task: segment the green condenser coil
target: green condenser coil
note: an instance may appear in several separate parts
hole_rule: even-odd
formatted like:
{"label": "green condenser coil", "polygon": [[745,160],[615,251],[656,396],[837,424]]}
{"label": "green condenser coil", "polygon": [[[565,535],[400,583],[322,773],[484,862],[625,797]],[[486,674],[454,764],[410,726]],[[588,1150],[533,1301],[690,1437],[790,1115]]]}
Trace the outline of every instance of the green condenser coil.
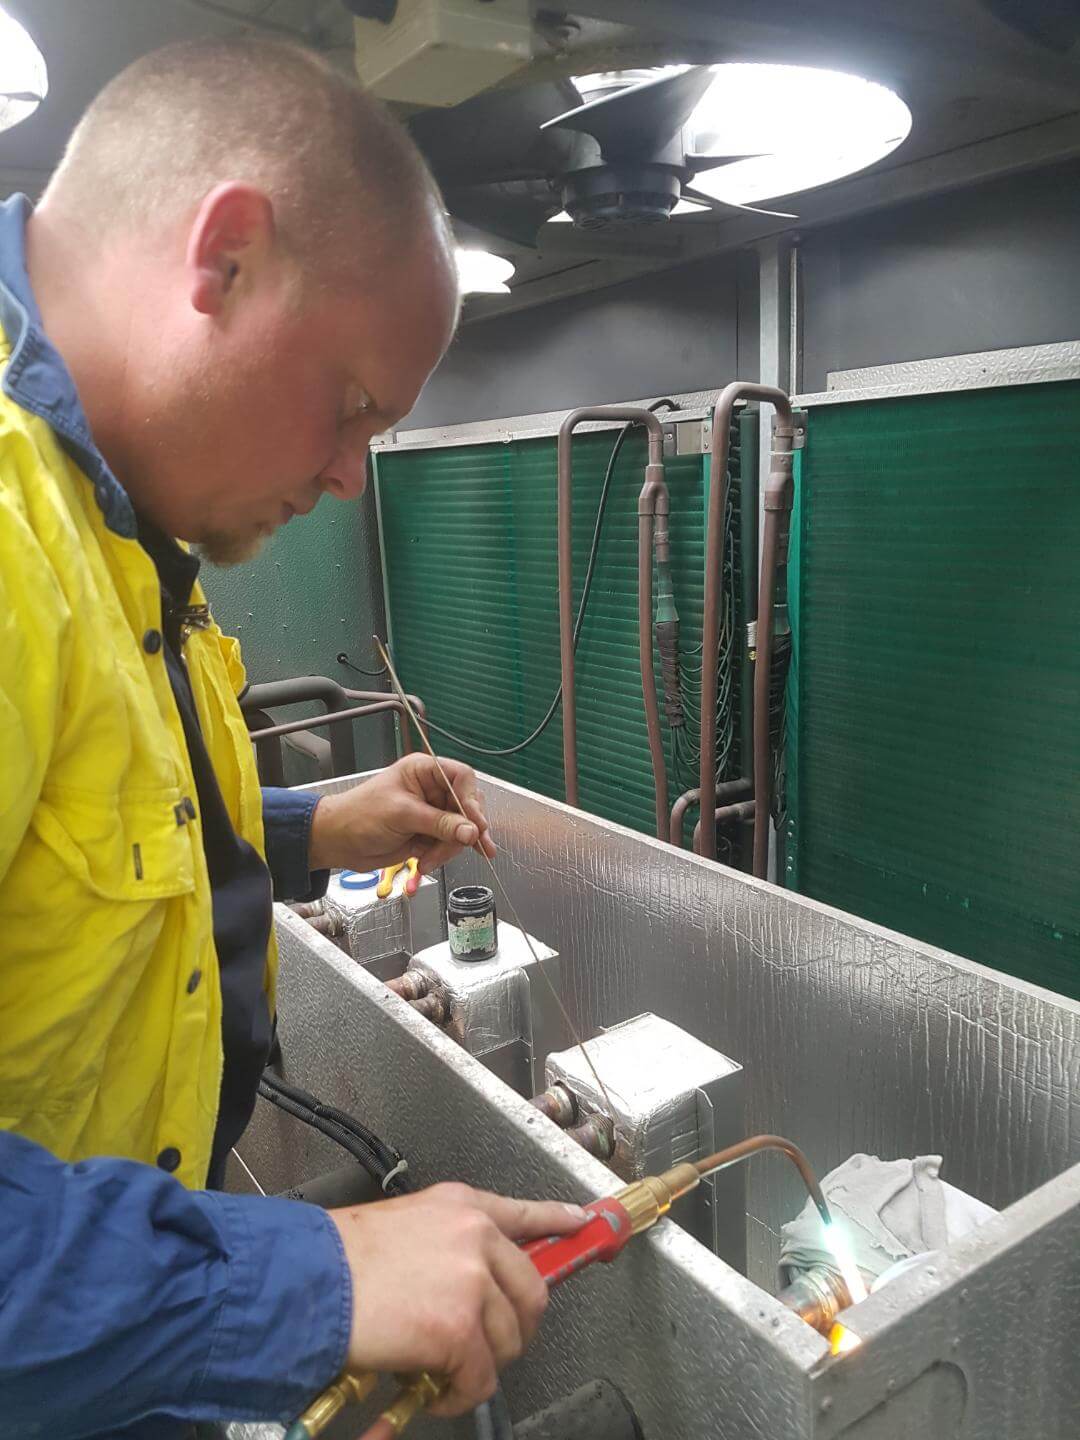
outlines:
{"label": "green condenser coil", "polygon": [[1052,990],[1080,999],[1080,637],[1080,384],[1068,382],[825,405],[810,410],[807,445],[801,453],[791,584],[796,650],[789,691],[787,882],[808,895]]}
{"label": "green condenser coil", "polygon": [[[432,736],[442,753],[467,760],[483,771],[560,800],[563,796],[561,709],[532,744],[506,755],[541,724],[559,687],[555,438],[545,437],[442,448],[382,450],[375,458],[390,641],[403,683],[421,696],[437,729]],[[649,834],[655,830],[654,796],[640,679],[637,619],[637,498],[644,475],[645,441],[634,431],[623,444],[612,474],[576,662],[580,800],[584,809]],[[705,515],[708,490],[708,454],[669,458],[666,475],[671,494],[671,580],[680,623],[681,686],[686,724],[673,732],[661,708],[671,798],[696,785]],[[720,776],[737,777],[745,758],[739,720],[744,678],[745,623],[740,595],[740,459],[756,450],[756,418],[734,425],[729,512],[727,658],[721,669]],[[573,546],[576,611],[586,574],[603,483],[617,431],[582,432],[574,440]],[[653,650],[658,683],[662,665]],[[690,810],[686,837],[697,816]]]}

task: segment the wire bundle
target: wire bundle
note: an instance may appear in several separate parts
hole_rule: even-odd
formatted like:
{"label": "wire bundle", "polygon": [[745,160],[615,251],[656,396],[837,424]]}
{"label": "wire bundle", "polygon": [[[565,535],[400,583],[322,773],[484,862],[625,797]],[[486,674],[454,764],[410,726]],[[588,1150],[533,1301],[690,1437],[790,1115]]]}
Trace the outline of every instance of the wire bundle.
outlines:
{"label": "wire bundle", "polygon": [[410,1187],[406,1179],[407,1167],[401,1154],[383,1141],[348,1113],[324,1104],[304,1090],[289,1084],[267,1068],[259,1081],[258,1092],[260,1096],[286,1113],[319,1131],[344,1149],[374,1178],[388,1195],[403,1195],[409,1193]]}

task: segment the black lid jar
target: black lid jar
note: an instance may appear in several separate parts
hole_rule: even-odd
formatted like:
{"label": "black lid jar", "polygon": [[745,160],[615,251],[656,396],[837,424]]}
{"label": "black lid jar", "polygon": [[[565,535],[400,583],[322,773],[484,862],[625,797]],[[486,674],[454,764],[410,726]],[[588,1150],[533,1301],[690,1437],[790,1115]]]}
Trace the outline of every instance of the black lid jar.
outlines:
{"label": "black lid jar", "polygon": [[457,887],[449,892],[447,904],[448,938],[451,951],[455,958],[470,962],[491,959],[498,951],[497,921],[494,894],[489,887],[477,884]]}

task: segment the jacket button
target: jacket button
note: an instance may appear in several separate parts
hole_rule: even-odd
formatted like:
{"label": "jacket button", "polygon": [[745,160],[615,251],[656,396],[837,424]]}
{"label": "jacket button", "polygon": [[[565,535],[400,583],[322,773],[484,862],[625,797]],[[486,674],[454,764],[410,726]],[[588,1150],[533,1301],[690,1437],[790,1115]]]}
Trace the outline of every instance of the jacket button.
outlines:
{"label": "jacket button", "polygon": [[158,1167],[169,1173],[174,1172],[179,1166],[181,1162],[181,1153],[176,1147],[167,1147],[159,1153],[156,1163]]}
{"label": "jacket button", "polygon": [[201,978],[201,970],[195,969],[189,977],[186,988],[189,995],[193,994],[199,985]]}
{"label": "jacket button", "polygon": [[147,653],[152,655],[158,653],[161,649],[163,641],[161,632],[157,629],[151,628],[146,631],[143,637],[143,648]]}

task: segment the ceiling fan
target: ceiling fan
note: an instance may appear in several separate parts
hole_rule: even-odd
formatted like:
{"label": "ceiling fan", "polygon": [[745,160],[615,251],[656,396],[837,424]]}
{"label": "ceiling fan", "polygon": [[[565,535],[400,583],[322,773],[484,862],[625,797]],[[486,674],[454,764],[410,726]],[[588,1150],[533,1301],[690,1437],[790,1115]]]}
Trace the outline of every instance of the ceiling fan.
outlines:
{"label": "ceiling fan", "polygon": [[429,113],[414,117],[411,128],[442,184],[451,216],[489,234],[542,250],[595,255],[633,250],[661,254],[673,245],[661,232],[667,223],[680,218],[752,213],[794,218],[790,214],[720,201],[694,185],[701,175],[761,152],[699,153],[688,147],[687,122],[716,77],[709,66],[688,66],[668,75],[628,84],[618,77],[600,80],[597,96],[584,98],[569,82],[556,82],[512,92],[490,92],[436,117]]}

